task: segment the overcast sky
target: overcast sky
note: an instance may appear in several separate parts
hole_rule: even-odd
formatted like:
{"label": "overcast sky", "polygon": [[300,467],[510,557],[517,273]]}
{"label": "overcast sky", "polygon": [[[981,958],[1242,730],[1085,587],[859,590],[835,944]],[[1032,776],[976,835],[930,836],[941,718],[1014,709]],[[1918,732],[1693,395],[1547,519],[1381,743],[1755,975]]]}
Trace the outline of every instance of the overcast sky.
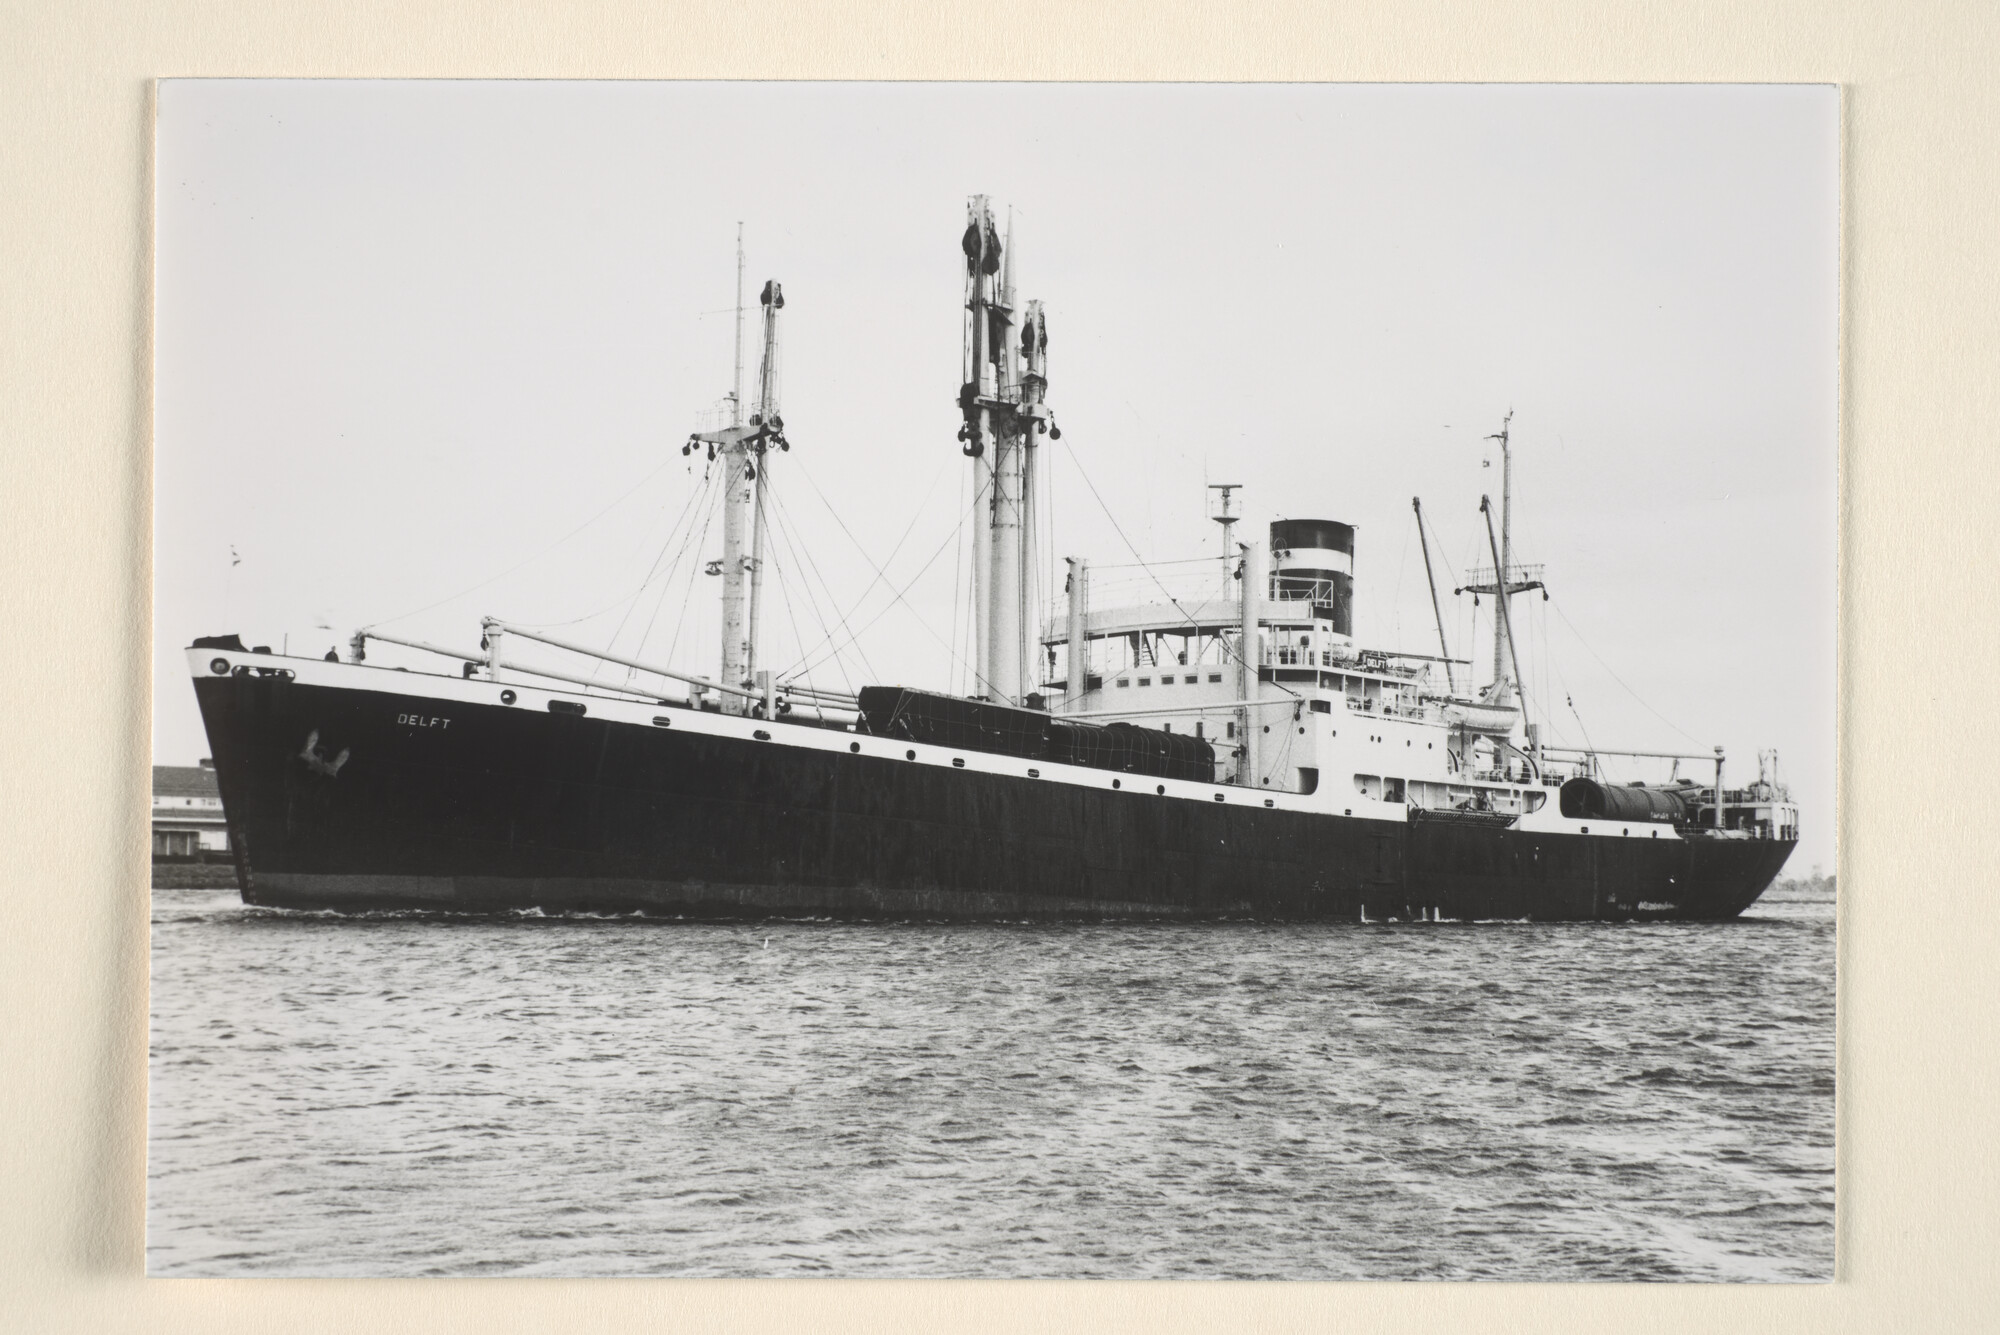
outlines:
{"label": "overcast sky", "polygon": [[[471,651],[486,613],[703,672],[715,669],[718,582],[691,572],[720,553],[720,524],[687,536],[705,465],[678,448],[730,387],[736,223],[745,225],[751,299],[765,277],[785,284],[783,410],[793,447],[772,473],[780,524],[767,642],[782,667],[846,626],[859,642],[816,672],[823,684],[956,685],[968,469],[956,442],[965,197],[983,191],[1014,218],[1019,293],[1045,301],[1050,332],[1052,552],[1115,563],[1215,553],[1203,483],[1243,482],[1249,518],[1320,516],[1358,524],[1356,634],[1364,644],[1434,652],[1436,640],[1409,501],[1421,494],[1452,571],[1480,559],[1479,494],[1499,491],[1498,456],[1481,440],[1515,411],[1517,560],[1546,563],[1552,598],[1516,604],[1531,709],[1555,735],[1608,747],[1727,748],[1738,779],[1772,746],[1806,812],[1794,874],[1834,860],[1838,101],[1831,87],[1431,87],[168,81],[159,93],[155,757],[182,764],[208,754],[180,650],[197,634],[225,633],[317,655],[366,624]],[[1454,652],[1480,658],[1467,597],[1446,613]]]}

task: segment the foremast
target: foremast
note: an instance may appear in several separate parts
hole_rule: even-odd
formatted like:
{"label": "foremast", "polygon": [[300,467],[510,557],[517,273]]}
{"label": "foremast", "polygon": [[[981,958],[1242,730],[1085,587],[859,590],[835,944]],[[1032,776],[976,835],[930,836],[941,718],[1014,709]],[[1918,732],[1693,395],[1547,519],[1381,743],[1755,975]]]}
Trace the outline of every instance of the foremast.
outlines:
{"label": "foremast", "polygon": [[[692,433],[682,453],[706,444],[710,460],[720,459],[724,465],[722,583],[720,683],[741,691],[759,688],[757,659],[762,586],[765,475],[770,449],[789,450],[778,405],[778,314],[785,304],[781,286],[776,280],[767,281],[760,294],[763,340],[756,409],[743,420],[741,373],[742,260],[739,237],[738,292],[738,349],[730,426],[717,431]],[[720,702],[724,713],[743,714],[753,709],[753,696],[725,691]],[[768,713],[771,690],[767,672],[759,692],[765,699]]]}

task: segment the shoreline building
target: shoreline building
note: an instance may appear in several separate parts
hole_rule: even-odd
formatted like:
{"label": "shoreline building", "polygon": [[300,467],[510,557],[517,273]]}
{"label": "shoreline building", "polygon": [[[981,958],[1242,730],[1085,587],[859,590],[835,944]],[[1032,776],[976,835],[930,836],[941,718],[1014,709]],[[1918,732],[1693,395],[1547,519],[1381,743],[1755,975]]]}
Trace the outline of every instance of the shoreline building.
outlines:
{"label": "shoreline building", "polygon": [[152,772],[152,857],[154,861],[197,861],[224,858],[231,849],[213,760],[203,759],[197,767],[154,765]]}

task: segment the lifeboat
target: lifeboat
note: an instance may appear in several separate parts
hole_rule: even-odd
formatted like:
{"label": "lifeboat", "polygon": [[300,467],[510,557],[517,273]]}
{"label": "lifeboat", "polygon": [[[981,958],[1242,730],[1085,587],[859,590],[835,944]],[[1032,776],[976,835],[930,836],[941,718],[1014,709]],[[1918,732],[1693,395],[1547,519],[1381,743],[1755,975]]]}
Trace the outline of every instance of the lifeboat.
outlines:
{"label": "lifeboat", "polygon": [[1505,736],[1512,735],[1521,713],[1517,707],[1462,700],[1446,700],[1442,706],[1443,717],[1450,726],[1479,734]]}

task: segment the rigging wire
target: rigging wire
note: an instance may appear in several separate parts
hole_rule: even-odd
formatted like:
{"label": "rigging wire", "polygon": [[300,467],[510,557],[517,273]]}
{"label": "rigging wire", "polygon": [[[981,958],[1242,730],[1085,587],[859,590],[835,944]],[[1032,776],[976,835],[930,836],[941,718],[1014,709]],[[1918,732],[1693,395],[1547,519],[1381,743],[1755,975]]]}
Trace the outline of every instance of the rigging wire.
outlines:
{"label": "rigging wire", "polygon": [[1583,739],[1585,749],[1595,755],[1595,749],[1589,738],[1587,728],[1574,704],[1573,695],[1559,668],[1555,668],[1557,680],[1563,688],[1565,702],[1576,722]]}
{"label": "rigging wire", "polygon": [[1548,632],[1548,602],[1545,598],[1537,610],[1535,623],[1539,629],[1540,641],[1538,660],[1541,671],[1540,698],[1544,703],[1544,724],[1553,730],[1553,711],[1547,708],[1547,702],[1553,698],[1548,692],[1550,688],[1549,674],[1553,654]]}
{"label": "rigging wire", "polygon": [[[1400,628],[1403,594],[1408,566],[1409,549],[1413,530],[1406,530],[1404,543],[1399,560],[1398,577],[1393,605],[1395,609],[1394,633],[1392,642],[1398,645],[1404,643]],[[1417,522],[1421,524],[1421,516],[1417,515]]]}
{"label": "rigging wire", "polygon": [[[905,590],[915,585],[928,571],[947,547],[958,541],[965,528],[966,515],[961,517],[957,526],[936,549],[905,586]],[[955,647],[938,636],[935,630],[921,616],[917,616],[918,624],[942,644],[955,662],[983,684],[984,680],[974,666],[958,655]],[[915,611],[904,598],[904,590],[895,592],[895,599],[878,611],[876,615],[854,632],[855,636],[863,634],[900,602],[915,615]],[[798,671],[810,671],[807,667]]]}
{"label": "rigging wire", "polygon": [[[938,483],[952,466],[952,461],[948,460],[934,477],[922,500],[913,509],[910,521],[872,580],[853,601],[846,612],[837,615],[838,628],[844,629],[876,587],[886,578],[886,570],[895,560],[925,512],[925,508]],[[798,661],[803,661],[819,651],[833,636],[830,631],[825,640],[808,650],[801,649]],[[833,600],[832,606],[838,607],[838,600]],[[825,587],[823,575],[820,583]],[[864,651],[863,658],[865,664],[867,658]],[[872,676],[872,666],[869,670]]]}
{"label": "rigging wire", "polygon": [[[959,639],[959,622],[961,606],[960,594],[963,589],[962,576],[964,542],[963,537],[963,521],[953,532],[958,539],[954,545],[954,567],[952,585],[952,609],[951,654],[956,656]],[[962,474],[959,489],[961,511],[969,482],[969,474]],[[950,689],[956,694],[961,680],[954,671],[947,679]]]}
{"label": "rigging wire", "polygon": [[[955,528],[953,534],[948,536],[945,543],[941,544],[909,583],[899,590],[894,590],[894,601],[883,608],[881,612],[867,624],[871,625],[897,603],[901,603],[933,639],[937,639],[953,657],[957,657],[955,649],[942,638],[914,606],[910,604],[905,596],[907,589],[913,587],[917,579],[926,573],[944,549],[958,534]],[[800,475],[805,477],[822,503],[867,563],[873,568],[880,570],[838,513],[820,490],[807,471],[800,469]],[[973,677],[983,685],[987,684],[975,666],[971,668]],[[981,488],[980,497],[975,499],[975,510],[979,499],[984,497],[985,491]],[[961,528],[964,522],[962,517],[960,523]]]}
{"label": "rigging wire", "polygon": [[[715,508],[715,502],[722,488],[719,473],[706,471],[698,500],[702,503],[689,515],[689,521],[681,536],[681,543],[667,567],[663,584],[673,584],[691,553],[694,559],[688,570],[687,579],[693,581],[695,568],[699,566],[700,550],[705,541]],[[695,513],[704,515],[703,525],[698,534],[692,521]]]}
{"label": "rigging wire", "polygon": [[1138,561],[1127,563],[1091,562],[1091,572],[1134,570],[1154,570],[1175,567],[1213,567],[1216,561],[1213,556],[1165,559],[1153,561]]}
{"label": "rigging wire", "polygon": [[[778,561],[779,543],[774,539],[770,551],[774,570],[780,574],[780,586],[783,590],[787,618],[793,630],[795,644],[803,643],[803,634],[799,627],[791,584],[783,581],[783,567]],[[797,551],[791,535],[774,524],[771,530],[775,538],[782,534],[784,547],[793,561],[797,561]],[[836,657],[833,663],[849,693],[854,695],[854,688],[843,661]],[[809,607],[818,615],[818,606],[811,596],[810,587],[806,586],[805,591]],[[808,687],[812,684],[809,677],[805,680]],[[820,617],[821,623],[824,628],[824,618]]]}
{"label": "rigging wire", "polygon": [[[699,566],[699,547],[704,543],[714,516],[717,472],[712,466],[704,469],[701,486],[696,493],[688,517],[690,521],[682,532],[680,545],[666,568],[654,605],[632,656],[641,658],[659,613],[674,587],[684,560],[692,548],[698,559],[687,575],[689,601]],[[617,641],[638,605],[636,596],[607,643],[609,648],[615,648]],[[703,515],[703,522],[698,534],[691,520],[696,513]],[[669,662],[673,654],[670,646]]]}
{"label": "rigging wire", "polygon": [[[706,510],[714,486],[715,476],[712,470],[704,470],[701,485],[691,497],[682,517],[688,520],[685,531],[681,533],[682,544],[666,567],[660,599],[656,599],[654,614],[674,582],[675,575],[694,537],[692,517]],[[616,650],[618,640],[639,604],[641,590],[635,594],[619,620],[607,642],[607,650]],[[600,662],[592,667],[589,677],[594,681],[604,664]],[[628,666],[625,679],[629,684],[634,678],[636,671]],[[664,557],[667,544],[673,541],[674,533],[670,532],[661,550]]]}
{"label": "rigging wire", "polygon": [[372,622],[362,629],[371,629],[409,618],[445,605],[506,578],[545,556],[591,526],[622,504],[675,461],[671,457],[636,482],[628,490],[602,509],[545,547],[502,572],[425,606]]}
{"label": "rigging wire", "polygon": [[[776,505],[783,522],[782,526],[773,524],[773,532],[782,536],[791,564],[800,572],[799,585],[827,640],[831,640],[833,635],[812,592],[810,581],[818,569],[800,556],[797,541],[792,531],[795,526],[782,498],[778,496],[774,488],[767,488],[767,493]],[[803,635],[798,628],[792,589],[789,584],[785,586],[787,613],[794,627],[795,647],[804,643]],[[832,660],[850,694],[855,690],[845,662],[836,651]],[[857,643],[854,647],[861,659],[862,666],[871,677],[877,675],[864,650]],[[821,587],[829,603],[834,600],[821,575]]]}
{"label": "rigging wire", "polygon": [[[879,679],[879,675],[857,638],[850,638],[845,644],[835,643],[836,628],[828,626],[818,603],[813,602],[813,611],[822,631],[821,645],[832,645],[827,661],[833,662],[851,694],[854,688],[843,652],[849,646],[859,655],[862,667],[868,677]],[[801,557],[798,537],[788,529],[787,538],[793,564],[801,569],[804,590],[808,599],[812,600],[811,579],[817,575],[827,605],[837,607],[838,602],[818,566]],[[807,656],[802,648],[804,642],[802,634],[793,647],[800,652],[797,662],[804,662]],[[810,669],[790,675],[810,681]],[[846,627],[846,619],[841,618],[839,630]],[[788,526],[792,522],[788,510],[785,516]]]}
{"label": "rigging wire", "polygon": [[[700,536],[695,545],[697,556],[695,567],[690,573],[682,605],[667,652],[667,661],[672,662],[681,636],[685,627],[693,590],[701,577],[694,572],[700,568],[699,552],[705,550],[707,537],[719,506],[711,504],[707,510]],[[659,610],[663,606],[668,589],[663,587],[661,598],[656,603],[654,611],[640,640],[639,649],[632,657],[643,657],[644,646],[649,641]],[[716,473],[711,464],[709,475]]]}
{"label": "rigging wire", "polygon": [[[691,492],[679,515],[668,529],[659,549],[649,566],[647,574],[636,588],[590,613],[564,621],[541,623],[517,621],[521,625],[537,629],[555,629],[579,624],[597,618],[629,601],[635,605],[645,590],[661,572],[661,563],[681,528],[694,512],[697,504],[705,493],[706,483],[704,478],[704,484]],[[606,647],[615,647],[616,630]],[[625,624],[621,618],[620,629]],[[668,566],[669,576],[673,567]]]}
{"label": "rigging wire", "polygon": [[1697,745],[1703,744],[1656,709],[1623,680],[1584,638],[1567,616],[1560,605],[1551,603],[1560,618],[1582,645],[1629,695],[1644,708],[1682,737]]}

